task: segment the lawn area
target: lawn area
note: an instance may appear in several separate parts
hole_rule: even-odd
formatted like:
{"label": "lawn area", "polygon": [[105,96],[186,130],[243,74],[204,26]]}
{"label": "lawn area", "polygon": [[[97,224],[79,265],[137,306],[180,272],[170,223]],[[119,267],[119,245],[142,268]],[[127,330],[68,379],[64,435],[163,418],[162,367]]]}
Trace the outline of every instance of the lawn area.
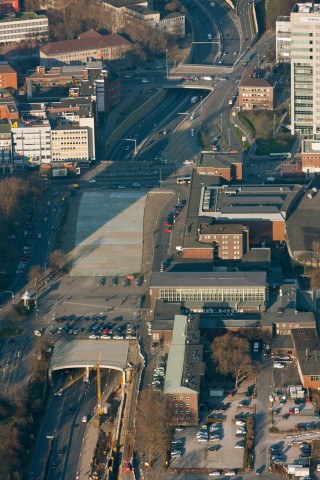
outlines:
{"label": "lawn area", "polygon": [[243,133],[239,128],[234,125],[233,124],[233,129],[236,136],[240,144],[243,148],[243,149],[247,149],[250,145],[247,139],[245,142],[242,141]]}
{"label": "lawn area", "polygon": [[255,151],[256,155],[267,155],[270,153],[279,153],[290,152],[291,150],[294,139],[294,137],[289,134],[287,136],[274,138],[264,139],[257,139],[256,141],[257,147]]}
{"label": "lawn area", "polygon": [[270,153],[277,153],[290,152],[294,139],[289,132],[279,132],[275,138],[273,138],[273,130],[279,123],[282,117],[282,112],[278,111],[273,112],[269,111],[250,111],[248,112],[240,112],[238,119],[244,128],[254,136],[256,140],[257,148],[255,153],[258,155],[267,155]]}

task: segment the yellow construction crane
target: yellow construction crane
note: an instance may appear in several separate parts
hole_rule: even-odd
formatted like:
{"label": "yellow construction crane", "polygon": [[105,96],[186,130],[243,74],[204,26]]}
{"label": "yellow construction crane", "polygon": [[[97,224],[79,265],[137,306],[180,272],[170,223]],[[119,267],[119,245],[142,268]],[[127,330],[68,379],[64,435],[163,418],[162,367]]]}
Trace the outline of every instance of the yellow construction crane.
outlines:
{"label": "yellow construction crane", "polygon": [[102,415],[103,411],[102,412],[101,397],[101,382],[100,365],[101,361],[102,353],[100,353],[97,363],[97,405],[98,415]]}

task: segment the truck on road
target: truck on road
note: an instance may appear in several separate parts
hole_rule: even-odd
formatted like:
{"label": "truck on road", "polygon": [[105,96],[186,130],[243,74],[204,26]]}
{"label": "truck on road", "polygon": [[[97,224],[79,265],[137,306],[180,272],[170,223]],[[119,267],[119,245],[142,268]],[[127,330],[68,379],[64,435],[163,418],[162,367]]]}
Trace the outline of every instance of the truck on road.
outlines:
{"label": "truck on road", "polygon": [[213,79],[213,77],[209,76],[203,76],[202,79],[206,81],[212,81]]}

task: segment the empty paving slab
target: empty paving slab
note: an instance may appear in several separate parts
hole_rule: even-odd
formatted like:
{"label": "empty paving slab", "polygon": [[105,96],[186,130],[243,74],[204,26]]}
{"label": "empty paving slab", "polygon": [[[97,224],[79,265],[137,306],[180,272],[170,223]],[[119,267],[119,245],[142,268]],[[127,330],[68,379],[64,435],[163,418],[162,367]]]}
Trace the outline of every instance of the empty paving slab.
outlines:
{"label": "empty paving slab", "polygon": [[75,244],[71,274],[73,276],[101,276],[124,275],[140,272],[141,268],[143,244],[143,222],[145,205],[147,196],[139,191],[96,191],[84,192],[81,199],[77,220]]}

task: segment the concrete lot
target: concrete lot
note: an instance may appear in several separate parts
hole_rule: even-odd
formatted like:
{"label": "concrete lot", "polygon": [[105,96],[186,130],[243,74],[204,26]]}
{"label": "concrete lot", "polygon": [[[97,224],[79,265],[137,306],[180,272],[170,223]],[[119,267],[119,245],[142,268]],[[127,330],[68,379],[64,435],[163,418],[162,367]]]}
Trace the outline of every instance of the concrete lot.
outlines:
{"label": "concrete lot", "polygon": [[[235,444],[243,439],[236,437],[236,431],[238,427],[235,424],[235,416],[240,415],[245,419],[252,415],[254,411],[254,401],[251,401],[252,405],[248,408],[240,407],[238,402],[246,397],[241,393],[237,393],[234,397],[217,400],[217,403],[226,403],[230,402],[231,404],[228,410],[224,412],[218,412],[221,416],[225,416],[225,420],[219,423],[221,426],[221,439],[211,442],[198,442],[197,437],[198,427],[193,427],[187,428],[181,432],[176,432],[175,439],[182,439],[184,442],[184,448],[182,457],[174,459],[171,463],[171,466],[177,468],[186,468],[229,469],[243,469],[243,464],[244,450],[235,448]],[[217,451],[213,450],[215,445],[221,446]],[[211,413],[217,413],[214,409]]]}
{"label": "concrete lot", "polygon": [[[304,414],[307,410],[312,409],[312,404],[295,405],[294,400],[289,398],[285,405],[280,405],[279,401],[275,401],[273,405],[273,425],[279,429],[279,431],[292,431],[297,424],[302,426],[308,423],[312,423],[316,428],[320,428],[320,420],[313,415],[306,415]],[[291,414],[287,419],[283,416],[289,414],[289,409],[295,407],[299,407],[300,411],[300,414]]]}
{"label": "concrete lot", "polygon": [[146,196],[137,191],[87,191],[82,196],[78,214],[73,262],[71,276],[84,276],[125,275],[141,271],[143,240],[143,221]]}

